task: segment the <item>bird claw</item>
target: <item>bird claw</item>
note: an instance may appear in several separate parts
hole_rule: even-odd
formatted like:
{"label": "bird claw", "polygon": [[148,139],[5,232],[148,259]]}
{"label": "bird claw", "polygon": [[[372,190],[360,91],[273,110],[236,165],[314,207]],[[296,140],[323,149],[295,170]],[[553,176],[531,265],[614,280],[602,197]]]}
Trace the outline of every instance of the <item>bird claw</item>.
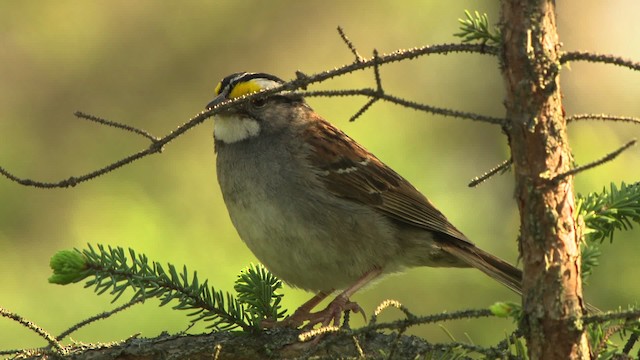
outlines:
{"label": "bird claw", "polygon": [[340,322],[342,317],[342,313],[348,311],[362,314],[366,322],[366,316],[363,309],[355,302],[350,301],[347,297],[338,296],[324,309],[314,313],[303,307],[299,308],[289,317],[281,321],[272,321],[266,320],[261,323],[262,327],[267,328],[289,327],[293,328],[297,328],[307,322],[303,329],[308,330],[319,324],[323,327],[333,324],[335,326],[340,326]]}

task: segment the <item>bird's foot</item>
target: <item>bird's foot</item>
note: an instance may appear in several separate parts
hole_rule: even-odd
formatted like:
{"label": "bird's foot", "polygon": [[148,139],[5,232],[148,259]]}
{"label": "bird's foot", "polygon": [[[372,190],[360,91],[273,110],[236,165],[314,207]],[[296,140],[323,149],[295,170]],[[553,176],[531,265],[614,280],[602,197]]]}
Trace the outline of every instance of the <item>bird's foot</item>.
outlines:
{"label": "bird's foot", "polygon": [[315,325],[320,324],[324,327],[329,325],[340,326],[340,322],[342,317],[342,312],[349,311],[362,314],[366,322],[366,317],[362,308],[355,302],[350,301],[347,297],[339,295],[323,310],[312,313],[309,308],[303,305],[299,308],[290,316],[282,321],[274,322],[269,322],[263,321],[262,326],[267,328],[286,327],[298,328],[306,322],[304,329],[308,330],[312,329]]}
{"label": "bird's foot", "polygon": [[272,321],[266,320],[262,322],[261,326],[266,328],[283,327],[289,327],[298,328],[306,322],[308,322],[304,329],[308,330],[312,329],[315,325],[320,324],[324,327],[332,323],[335,326],[340,326],[340,322],[343,312],[348,311],[362,314],[366,321],[366,317],[362,308],[356,303],[349,300],[351,295],[382,273],[382,269],[376,267],[365,273],[355,282],[336,297],[324,310],[313,313],[310,311],[334,291],[332,290],[319,292],[311,299],[301,306],[289,317],[281,321]]}

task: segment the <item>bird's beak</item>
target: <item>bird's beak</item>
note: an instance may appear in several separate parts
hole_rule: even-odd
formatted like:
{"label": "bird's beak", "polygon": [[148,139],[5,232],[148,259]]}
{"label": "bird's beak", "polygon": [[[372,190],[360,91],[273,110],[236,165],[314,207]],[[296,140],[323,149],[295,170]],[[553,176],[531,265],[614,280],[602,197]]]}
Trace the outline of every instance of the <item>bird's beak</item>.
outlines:
{"label": "bird's beak", "polygon": [[206,105],[206,110],[210,110],[211,109],[217,105],[227,100],[225,96],[225,94],[221,94],[216,97],[210,102]]}

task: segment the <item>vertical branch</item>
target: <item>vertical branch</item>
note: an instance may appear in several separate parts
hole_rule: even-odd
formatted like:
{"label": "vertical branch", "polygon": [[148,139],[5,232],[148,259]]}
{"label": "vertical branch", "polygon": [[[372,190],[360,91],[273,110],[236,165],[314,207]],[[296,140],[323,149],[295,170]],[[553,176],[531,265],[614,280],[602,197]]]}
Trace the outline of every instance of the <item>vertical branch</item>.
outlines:
{"label": "vertical branch", "polygon": [[504,41],[503,75],[507,89],[506,104],[508,123],[505,129],[509,137],[516,180],[516,199],[520,210],[521,226],[520,245],[524,270],[523,288],[524,326],[530,359],[589,359],[589,352],[586,335],[580,321],[583,309],[580,269],[579,232],[573,217],[574,207],[573,176],[568,176],[555,181],[551,179],[570,170],[572,161],[561,100],[559,81],[559,42],[556,25],[554,0],[503,0],[501,11]]}

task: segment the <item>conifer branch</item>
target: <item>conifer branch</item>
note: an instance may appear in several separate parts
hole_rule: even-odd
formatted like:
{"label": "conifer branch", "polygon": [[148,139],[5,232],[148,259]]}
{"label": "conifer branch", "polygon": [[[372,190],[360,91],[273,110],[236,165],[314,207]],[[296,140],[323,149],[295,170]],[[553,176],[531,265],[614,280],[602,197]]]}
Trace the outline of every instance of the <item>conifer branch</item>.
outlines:
{"label": "conifer branch", "polygon": [[90,244],[87,250],[60,251],[52,257],[51,264],[54,274],[49,278],[50,283],[63,284],[75,283],[89,278],[84,287],[93,287],[97,294],[109,293],[115,302],[128,289],[135,291],[130,303],[158,297],[161,306],[175,301],[174,309],[190,311],[191,321],[196,322],[202,320],[210,323],[207,327],[219,330],[230,330],[239,327],[246,331],[257,328],[262,320],[266,318],[277,320],[285,315],[280,306],[281,295],[276,292],[281,286],[281,282],[261,266],[253,266],[244,271],[236,283],[236,289],[239,294],[238,298],[231,294],[209,286],[207,281],[200,283],[196,272],[190,274],[185,265],[179,273],[175,266],[168,264],[166,268],[131,249],[127,252],[121,247],[114,248],[98,245],[96,250]]}

